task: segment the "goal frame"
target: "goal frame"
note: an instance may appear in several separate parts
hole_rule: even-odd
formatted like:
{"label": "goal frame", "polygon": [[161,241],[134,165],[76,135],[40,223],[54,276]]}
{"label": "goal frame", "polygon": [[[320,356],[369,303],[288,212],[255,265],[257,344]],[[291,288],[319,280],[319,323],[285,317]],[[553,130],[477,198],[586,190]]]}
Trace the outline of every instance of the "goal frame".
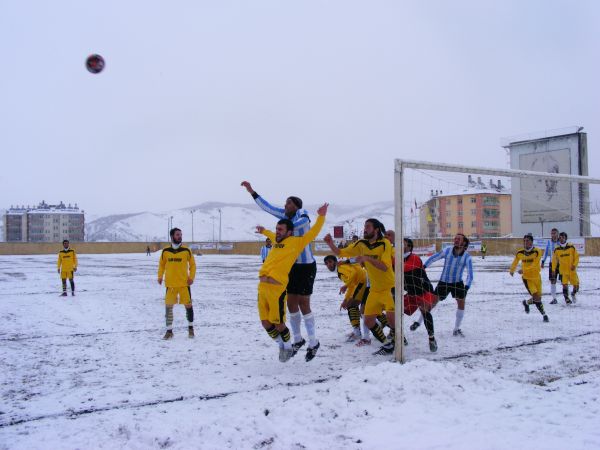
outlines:
{"label": "goal frame", "polygon": [[395,242],[395,290],[396,294],[395,327],[396,343],[394,353],[395,361],[402,363],[406,362],[406,358],[404,346],[404,329],[403,325],[404,319],[404,271],[403,242],[404,238],[403,219],[404,192],[403,188],[404,174],[404,169],[414,169],[429,170],[441,172],[449,172],[487,175],[516,178],[542,178],[560,181],[577,182],[584,184],[600,184],[600,178],[579,175],[561,174],[514,169],[500,169],[484,167],[459,165],[413,160],[395,159],[394,168]]}

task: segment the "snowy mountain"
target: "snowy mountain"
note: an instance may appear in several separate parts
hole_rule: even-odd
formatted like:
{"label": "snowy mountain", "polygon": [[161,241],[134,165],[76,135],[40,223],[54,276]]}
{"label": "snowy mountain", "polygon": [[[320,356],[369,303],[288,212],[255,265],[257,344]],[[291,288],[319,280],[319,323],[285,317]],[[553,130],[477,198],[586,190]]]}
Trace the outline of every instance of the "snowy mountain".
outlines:
{"label": "snowy mountain", "polygon": [[[192,241],[192,215],[193,217],[193,241],[209,241],[220,240],[227,241],[244,241],[263,240],[254,231],[256,225],[262,225],[268,228],[274,228],[276,220],[253,203],[242,204],[207,202],[194,206],[160,213],[148,212],[103,216],[86,223],[86,239],[90,241],[165,241],[168,236],[169,223],[172,219],[173,226],[181,228],[184,233],[184,240]],[[343,225],[347,233],[361,232],[365,218],[376,217],[389,228],[393,227],[394,206],[392,201],[357,206],[339,205],[330,205],[327,221],[321,236],[330,231],[334,225]],[[317,205],[307,205],[306,209],[311,213],[311,219],[315,220]]]}

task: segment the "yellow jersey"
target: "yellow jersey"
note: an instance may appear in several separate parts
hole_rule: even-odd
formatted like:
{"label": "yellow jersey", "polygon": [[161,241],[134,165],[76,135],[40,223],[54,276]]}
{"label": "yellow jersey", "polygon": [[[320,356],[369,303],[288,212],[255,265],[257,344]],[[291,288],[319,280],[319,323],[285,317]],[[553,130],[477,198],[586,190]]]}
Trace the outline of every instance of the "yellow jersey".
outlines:
{"label": "yellow jersey", "polygon": [[276,242],[276,235],[271,231],[265,230],[261,233],[272,240],[272,247],[259,272],[259,277],[267,276],[274,279],[283,285],[287,285],[289,272],[292,266],[300,254],[304,249],[319,233],[325,221],[325,216],[319,215],[315,223],[305,235],[297,237],[293,236],[289,236],[280,242]]}
{"label": "yellow jersey", "polygon": [[337,268],[338,277],[342,280],[342,282],[348,287],[348,291],[355,289],[357,285],[366,283],[366,271],[361,265],[357,264],[345,264],[339,265],[338,263]]}
{"label": "yellow jersey", "polygon": [[58,254],[57,268],[64,272],[70,272],[77,268],[77,259],[76,252],[72,249],[69,248],[68,250],[61,250]]}
{"label": "yellow jersey", "polygon": [[368,256],[383,262],[386,266],[388,270],[384,271],[379,269],[369,262],[365,262],[364,264],[369,277],[371,290],[377,291],[381,291],[393,288],[395,285],[395,280],[392,262],[393,248],[392,244],[385,238],[381,238],[371,244],[368,240],[360,240],[356,242],[348,247],[340,249],[339,255],[343,257]]}
{"label": "yellow jersey", "polygon": [[566,275],[571,273],[571,266],[577,267],[579,262],[579,255],[576,249],[571,243],[567,243],[564,247],[558,246],[554,250],[552,258],[552,271],[556,272],[556,268],[557,264],[560,275]]}
{"label": "yellow jersey", "polygon": [[520,262],[522,266],[522,278],[529,280],[537,279],[540,275],[541,267],[541,259],[543,255],[543,251],[538,248],[534,247],[529,250],[522,248],[518,250],[510,268],[510,274],[514,273],[517,266]]}
{"label": "yellow jersey", "polygon": [[165,287],[184,287],[188,286],[187,278],[194,280],[196,272],[196,265],[194,257],[189,248],[182,245],[177,248],[170,246],[163,249],[160,257],[158,271],[158,278],[162,278],[165,274]]}

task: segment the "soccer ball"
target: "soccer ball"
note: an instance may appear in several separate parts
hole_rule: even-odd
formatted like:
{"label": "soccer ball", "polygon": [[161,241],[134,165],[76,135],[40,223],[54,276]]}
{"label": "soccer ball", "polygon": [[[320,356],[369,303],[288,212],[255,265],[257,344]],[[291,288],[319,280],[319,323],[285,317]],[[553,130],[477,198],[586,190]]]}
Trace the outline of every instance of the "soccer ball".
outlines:
{"label": "soccer ball", "polygon": [[94,74],[98,74],[103,70],[105,66],[105,62],[102,56],[97,54],[93,54],[87,57],[86,63],[86,67],[89,72]]}

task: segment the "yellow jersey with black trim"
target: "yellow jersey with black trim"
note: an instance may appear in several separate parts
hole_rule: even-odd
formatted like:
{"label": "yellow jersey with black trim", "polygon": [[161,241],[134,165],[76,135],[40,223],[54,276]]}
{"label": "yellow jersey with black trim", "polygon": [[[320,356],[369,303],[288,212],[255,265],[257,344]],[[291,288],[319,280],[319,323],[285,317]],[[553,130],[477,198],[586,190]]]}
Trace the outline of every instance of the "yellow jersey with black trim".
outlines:
{"label": "yellow jersey with black trim", "polygon": [[576,249],[571,243],[567,243],[564,247],[557,246],[553,252],[552,261],[552,270],[556,272],[556,268],[557,264],[560,275],[566,275],[572,273],[571,266],[577,267],[579,262],[579,255]]}
{"label": "yellow jersey with black trim", "polygon": [[361,265],[357,264],[345,264],[339,265],[338,263],[337,268],[338,276],[342,281],[348,288],[348,290],[351,290],[360,284],[366,284],[366,271]]}
{"label": "yellow jersey with black trim", "polygon": [[540,275],[541,267],[541,259],[543,255],[543,251],[536,247],[534,247],[529,250],[522,248],[518,250],[510,268],[510,273],[514,273],[516,268],[520,262],[522,266],[522,278],[529,280],[537,279]]}
{"label": "yellow jersey with black trim", "polygon": [[188,286],[187,278],[194,280],[196,272],[196,265],[194,257],[190,249],[182,245],[177,248],[170,246],[163,249],[160,257],[158,271],[158,278],[165,276],[165,287],[184,287]]}
{"label": "yellow jersey with black trim", "polygon": [[314,240],[320,231],[325,221],[325,216],[319,215],[315,223],[305,235],[296,237],[291,235],[280,242],[276,242],[276,235],[271,231],[265,230],[261,233],[272,240],[272,247],[267,257],[259,270],[259,277],[267,276],[274,279],[283,285],[287,285],[289,272],[292,266],[300,254],[311,241]]}
{"label": "yellow jersey with black trim", "polygon": [[69,248],[68,250],[61,250],[58,254],[57,268],[64,272],[70,272],[77,268],[77,256],[74,250]]}
{"label": "yellow jersey with black trim", "polygon": [[385,238],[381,238],[372,243],[364,239],[356,242],[348,247],[340,249],[339,255],[343,257],[368,256],[380,261],[384,263],[388,270],[384,271],[376,267],[368,261],[364,263],[369,278],[371,290],[380,291],[390,289],[395,286],[395,280],[392,262],[393,247],[390,241]]}

